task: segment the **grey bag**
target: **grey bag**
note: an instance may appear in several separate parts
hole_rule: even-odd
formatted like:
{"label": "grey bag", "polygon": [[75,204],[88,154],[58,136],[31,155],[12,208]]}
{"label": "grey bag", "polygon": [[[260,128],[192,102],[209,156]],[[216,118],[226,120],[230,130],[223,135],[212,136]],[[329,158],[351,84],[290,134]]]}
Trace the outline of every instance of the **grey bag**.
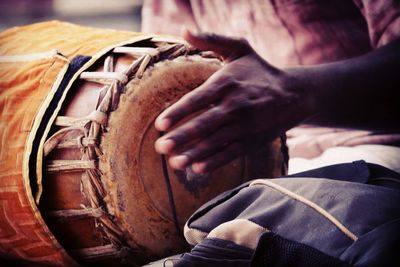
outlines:
{"label": "grey bag", "polygon": [[380,166],[359,161],[348,164],[335,165],[288,177],[276,179],[258,179],[242,185],[217,197],[204,205],[192,215],[186,224],[184,231],[186,239],[193,247],[192,251],[183,255],[174,266],[336,266],[400,266],[400,191],[397,187],[400,180],[400,175]]}

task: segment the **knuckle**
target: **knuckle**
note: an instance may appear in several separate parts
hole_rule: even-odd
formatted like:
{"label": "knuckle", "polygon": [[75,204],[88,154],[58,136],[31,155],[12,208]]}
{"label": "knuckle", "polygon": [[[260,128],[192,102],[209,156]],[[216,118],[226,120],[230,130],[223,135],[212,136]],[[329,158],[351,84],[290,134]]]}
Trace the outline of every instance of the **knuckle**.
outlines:
{"label": "knuckle", "polygon": [[200,117],[199,119],[198,117],[192,127],[196,132],[200,133],[204,133],[208,132],[209,128],[209,122],[206,118]]}
{"label": "knuckle", "polygon": [[234,77],[227,67],[224,71],[224,73],[220,75],[219,79],[219,83],[223,85],[224,86],[230,86],[234,85]]}
{"label": "knuckle", "polygon": [[220,73],[217,81],[220,87],[224,88],[229,87],[227,88],[237,87],[237,72],[233,66],[228,64],[222,67],[224,68],[220,70]]}
{"label": "knuckle", "polygon": [[184,142],[188,139],[189,133],[188,135],[188,131],[178,131],[176,132],[175,132],[170,135],[166,136],[166,138],[174,140],[177,144],[180,144]]}
{"label": "knuckle", "polygon": [[180,120],[181,116],[182,110],[175,110],[171,111],[164,117],[167,118],[172,121],[170,122],[173,124],[174,124],[178,121]]}
{"label": "knuckle", "polygon": [[201,158],[210,154],[213,150],[213,146],[207,143],[202,143],[204,144],[199,145],[199,147],[197,151],[196,150],[196,155],[194,155],[198,158]]}
{"label": "knuckle", "polygon": [[190,110],[192,106],[198,102],[201,98],[202,96],[202,92],[196,91],[192,91],[192,92],[185,95],[180,99],[181,105],[181,109],[185,110]]}
{"label": "knuckle", "polygon": [[198,155],[197,149],[192,149],[185,151],[182,153],[180,154],[187,156],[189,158],[189,162],[195,161],[197,159],[197,155]]}
{"label": "knuckle", "polygon": [[219,104],[218,106],[213,107],[210,111],[208,115],[210,121],[214,122],[218,122],[219,120],[223,119],[226,114],[226,112],[223,107],[222,108]]}
{"label": "knuckle", "polygon": [[210,86],[204,89],[196,95],[196,97],[194,100],[195,104],[196,103],[205,99],[209,99],[213,98],[216,90],[218,90],[215,88],[218,88],[218,84],[214,82],[215,83],[211,83]]}
{"label": "knuckle", "polygon": [[252,108],[251,102],[250,104],[245,98],[238,96],[237,97],[233,97],[227,100],[225,104],[225,108],[231,113],[236,114],[241,114],[249,112]]}
{"label": "knuckle", "polygon": [[226,78],[224,86],[225,88],[230,90],[237,89],[238,87],[238,82],[234,76],[236,74],[232,73],[233,74],[229,76],[231,77]]}
{"label": "knuckle", "polygon": [[184,152],[183,154],[187,155],[188,157],[192,159],[196,159],[202,155],[208,150],[209,146],[203,142],[200,142],[202,143],[195,145],[197,146],[193,148]]}
{"label": "knuckle", "polygon": [[215,106],[210,109],[204,113],[196,119],[196,125],[195,125],[198,129],[199,130],[204,131],[208,131],[213,129],[218,125],[219,125],[225,114],[224,110],[219,106]]}
{"label": "knuckle", "polygon": [[208,82],[208,86],[204,88],[204,96],[213,97],[219,94],[230,82],[231,78],[228,72],[227,74],[225,69],[217,76]]}

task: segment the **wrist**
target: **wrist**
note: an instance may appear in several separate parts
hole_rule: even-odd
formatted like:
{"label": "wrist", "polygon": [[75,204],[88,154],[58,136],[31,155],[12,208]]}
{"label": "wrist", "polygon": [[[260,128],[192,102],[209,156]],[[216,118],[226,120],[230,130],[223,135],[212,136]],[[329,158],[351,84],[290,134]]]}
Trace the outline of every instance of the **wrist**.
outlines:
{"label": "wrist", "polygon": [[286,69],[285,71],[289,78],[289,90],[293,92],[298,96],[298,100],[297,107],[300,112],[299,116],[302,116],[304,120],[316,115],[322,110],[321,103],[323,102],[315,80],[314,77],[314,72],[311,68],[303,67],[299,67],[295,68]]}

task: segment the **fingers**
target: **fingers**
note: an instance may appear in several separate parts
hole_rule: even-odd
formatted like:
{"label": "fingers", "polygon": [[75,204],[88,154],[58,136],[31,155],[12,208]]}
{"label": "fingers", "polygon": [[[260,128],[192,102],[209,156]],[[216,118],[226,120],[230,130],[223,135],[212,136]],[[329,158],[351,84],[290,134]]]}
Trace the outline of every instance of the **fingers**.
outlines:
{"label": "fingers", "polygon": [[216,102],[222,97],[225,92],[225,89],[229,87],[229,79],[222,77],[219,74],[215,73],[199,87],[188,93],[171,106],[162,112],[157,118],[155,122],[155,126],[157,130],[162,131],[166,131],[174,125],[180,120],[189,115],[202,109],[207,107]]}
{"label": "fingers", "polygon": [[243,155],[250,151],[255,151],[263,147],[268,143],[272,142],[275,137],[266,137],[265,134],[260,134],[248,135],[245,128],[226,126],[222,128],[208,139],[203,141],[175,156],[170,157],[169,163],[172,168],[182,170],[191,165],[191,169],[196,173],[201,174],[210,172],[215,170]]}
{"label": "fingers", "polygon": [[196,173],[200,174],[210,172],[228,163],[243,154],[244,148],[244,146],[239,142],[235,142],[229,145],[221,151],[199,162],[196,162],[192,164],[192,170]]}
{"label": "fingers", "polygon": [[171,156],[169,160],[170,166],[175,169],[183,170],[192,163],[203,159],[217,153],[222,150],[228,145],[236,140],[241,138],[245,130],[232,126],[225,126],[220,128],[216,133],[212,134],[209,138],[205,139],[183,151],[174,156]]}
{"label": "fingers", "polygon": [[185,28],[182,30],[182,35],[185,40],[193,46],[201,50],[209,50],[221,55],[226,62],[234,60],[252,51],[252,49],[248,43],[245,39],[235,38],[228,37],[220,35],[208,33],[194,33]]}
{"label": "fingers", "polygon": [[182,125],[164,135],[164,136],[158,139],[155,144],[155,148],[158,153],[165,154],[170,154],[174,151],[176,147],[181,147],[187,142],[195,140],[199,138],[203,138],[215,131],[220,126],[224,124],[229,122],[230,118],[224,111],[221,107],[217,106],[210,109],[202,113],[191,119]]}
{"label": "fingers", "polygon": [[[213,153],[205,152],[198,152],[199,154],[204,153],[206,156],[205,157],[199,156],[199,159],[196,159],[191,162],[188,156],[186,160],[190,162],[185,166],[191,165],[191,169],[196,173],[201,174],[211,172],[236,159],[250,151],[255,151],[265,146],[268,143],[274,139],[266,138],[264,134],[247,135],[245,129],[242,129],[241,133],[239,133],[237,138],[230,143],[226,145],[222,145],[219,149],[209,150]],[[224,133],[221,133],[221,136],[215,138],[214,142],[210,142],[209,146],[213,146],[218,147],[218,143],[217,140],[224,139],[226,138],[225,134],[230,134],[228,133],[233,131],[230,129]],[[184,154],[189,154],[194,152],[184,152]]]}

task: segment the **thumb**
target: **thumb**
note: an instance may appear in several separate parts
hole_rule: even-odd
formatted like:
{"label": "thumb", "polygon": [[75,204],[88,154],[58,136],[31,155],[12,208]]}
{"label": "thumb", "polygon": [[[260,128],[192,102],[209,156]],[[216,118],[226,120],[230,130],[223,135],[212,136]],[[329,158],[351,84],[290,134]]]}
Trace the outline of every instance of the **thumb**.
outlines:
{"label": "thumb", "polygon": [[226,62],[232,61],[249,53],[253,51],[251,47],[245,39],[241,38],[234,38],[215,34],[209,33],[195,33],[191,31],[186,28],[183,28],[182,33],[182,37],[190,44],[198,49],[206,51],[208,50],[216,53],[222,57]]}

